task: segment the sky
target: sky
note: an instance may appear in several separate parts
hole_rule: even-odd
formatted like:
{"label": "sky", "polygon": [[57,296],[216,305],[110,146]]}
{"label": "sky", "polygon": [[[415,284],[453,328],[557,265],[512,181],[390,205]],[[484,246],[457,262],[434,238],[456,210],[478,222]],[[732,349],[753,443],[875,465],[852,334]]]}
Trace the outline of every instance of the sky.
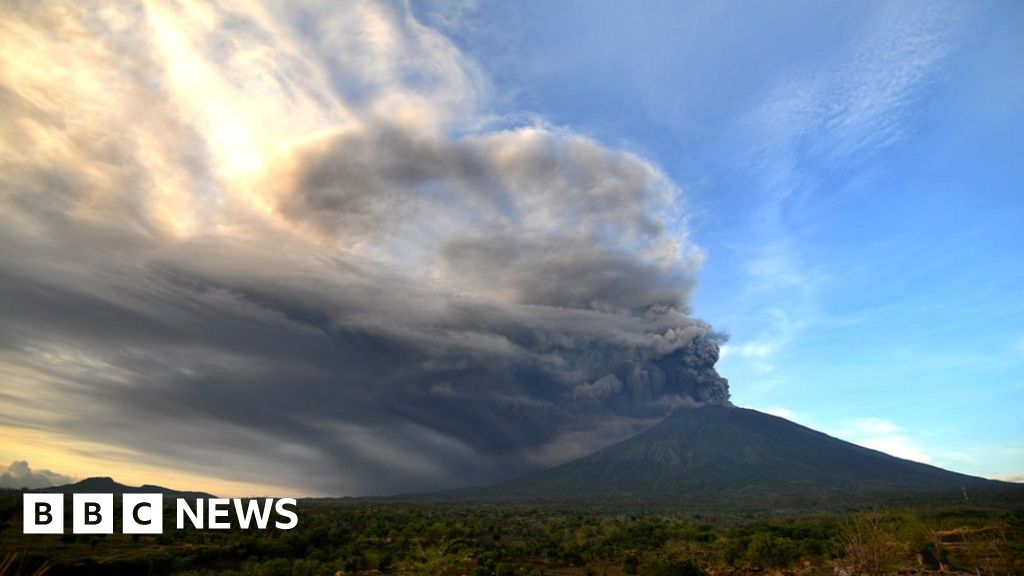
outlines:
{"label": "sky", "polygon": [[1024,298],[1024,172],[1017,135],[1024,123],[1024,8],[1013,2],[790,2],[759,6],[738,2],[180,2],[6,2],[0,10],[0,294],[0,462],[12,462],[0,481],[19,486],[96,475],[226,494],[361,495],[482,484],[567,461],[651,426],[674,409],[721,402],[760,409],[891,454],[990,478],[1021,479],[1024,472]]}

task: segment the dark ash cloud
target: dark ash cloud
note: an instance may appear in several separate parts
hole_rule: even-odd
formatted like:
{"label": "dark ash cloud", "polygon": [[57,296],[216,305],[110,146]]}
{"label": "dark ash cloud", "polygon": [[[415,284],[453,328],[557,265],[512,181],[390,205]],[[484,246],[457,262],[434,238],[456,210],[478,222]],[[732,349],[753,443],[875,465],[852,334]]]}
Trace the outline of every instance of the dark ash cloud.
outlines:
{"label": "dark ash cloud", "polygon": [[[39,151],[2,158],[0,234],[0,367],[16,376],[0,407],[0,425],[30,426],[130,451],[145,463],[244,481],[261,480],[323,494],[363,494],[432,489],[488,482],[581,455],[650,425],[678,406],[728,402],[728,383],[713,370],[722,336],[688,314],[701,256],[686,240],[677,189],[657,168],[633,154],[608,149],[585,137],[540,127],[455,134],[431,123],[384,121],[373,111],[305,138],[278,142],[259,173],[235,177],[217,159],[183,152],[218,145],[169,106],[148,111],[157,126],[183,126],[171,155],[142,146],[149,124],[124,137],[100,117],[95,128],[108,139],[103,146],[87,146],[87,134],[73,134],[39,103],[31,121],[63,136],[69,156],[62,163]],[[27,123],[0,122],[5,138]],[[165,187],[159,175],[170,175],[181,187]],[[401,92],[409,107],[420,102]]]}

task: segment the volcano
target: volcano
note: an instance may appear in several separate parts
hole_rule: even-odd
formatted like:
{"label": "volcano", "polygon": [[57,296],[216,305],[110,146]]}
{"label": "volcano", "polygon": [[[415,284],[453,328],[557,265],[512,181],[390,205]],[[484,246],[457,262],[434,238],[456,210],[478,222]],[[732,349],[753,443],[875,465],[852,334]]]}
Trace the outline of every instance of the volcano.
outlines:
{"label": "volcano", "polygon": [[654,427],[581,459],[493,486],[452,492],[449,496],[482,500],[627,502],[721,510],[732,509],[830,509],[907,503],[917,505],[1024,504],[1024,487],[953,472],[862,447],[766,413],[725,405],[707,405],[679,410]]}

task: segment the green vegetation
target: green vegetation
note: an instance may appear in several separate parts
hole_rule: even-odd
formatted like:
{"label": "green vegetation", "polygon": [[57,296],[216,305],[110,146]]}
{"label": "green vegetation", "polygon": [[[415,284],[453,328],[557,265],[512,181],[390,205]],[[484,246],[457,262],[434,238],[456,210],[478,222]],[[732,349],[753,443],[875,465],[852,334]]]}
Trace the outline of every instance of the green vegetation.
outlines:
{"label": "green vegetation", "polygon": [[357,500],[309,501],[301,503],[299,528],[289,531],[223,531],[167,530],[160,536],[25,536],[20,533],[20,493],[5,493],[0,500],[0,574],[224,574],[284,576],[345,574],[515,576],[603,575],[710,576],[768,573],[808,576],[903,574],[945,571],[987,576],[1024,574],[1024,511],[972,509],[921,509],[818,515],[743,517],[695,515],[682,512],[639,515],[551,506],[423,504]]}

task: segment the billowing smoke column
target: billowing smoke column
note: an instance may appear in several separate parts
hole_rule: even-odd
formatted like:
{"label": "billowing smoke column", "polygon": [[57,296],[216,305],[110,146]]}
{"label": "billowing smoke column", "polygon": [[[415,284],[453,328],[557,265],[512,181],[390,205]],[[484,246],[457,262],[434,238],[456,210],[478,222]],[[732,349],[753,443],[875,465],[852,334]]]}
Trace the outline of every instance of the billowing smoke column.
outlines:
{"label": "billowing smoke column", "polygon": [[715,371],[714,366],[718,359],[721,335],[706,334],[694,338],[689,345],[657,361],[656,364],[665,376],[670,390],[679,395],[691,398],[699,404],[719,404],[730,405],[728,382]]}
{"label": "billowing smoke column", "polygon": [[[677,407],[728,402],[728,383],[713,370],[721,337],[687,312],[702,254],[688,244],[679,191],[656,167],[633,154],[608,149],[588,138],[545,127],[493,128],[453,125],[453,110],[471,114],[476,75],[442,36],[378,4],[307,18],[325,49],[304,59],[263,14],[231,14],[232,42],[219,42],[217,19],[230,16],[213,3],[200,24],[155,5],[122,10],[19,8],[4,16],[5,37],[21,40],[16,52],[63,61],[61,68],[0,65],[0,84],[7,100],[0,128],[6,154],[0,174],[0,302],[4,302],[0,365],[12,377],[0,417],[144,462],[247,480],[272,476],[273,483],[326,494],[390,493],[488,482],[585,454],[654,423]],[[379,97],[343,104],[345,90],[315,83],[329,69],[335,82]],[[377,30],[368,49],[352,30]],[[80,33],[51,36],[53,22]],[[102,78],[103,91],[75,78]]]}

